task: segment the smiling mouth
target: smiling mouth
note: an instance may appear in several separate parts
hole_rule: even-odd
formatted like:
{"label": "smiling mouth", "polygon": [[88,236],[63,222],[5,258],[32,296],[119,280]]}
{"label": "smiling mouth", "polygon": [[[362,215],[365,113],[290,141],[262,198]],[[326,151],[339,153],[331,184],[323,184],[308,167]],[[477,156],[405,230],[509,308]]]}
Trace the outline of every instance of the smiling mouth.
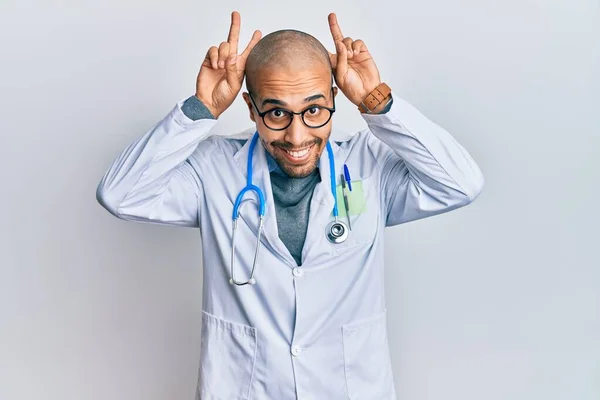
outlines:
{"label": "smiling mouth", "polygon": [[305,161],[309,158],[310,153],[314,146],[314,144],[309,147],[303,149],[297,150],[287,150],[277,146],[277,148],[290,162],[295,163],[301,163]]}

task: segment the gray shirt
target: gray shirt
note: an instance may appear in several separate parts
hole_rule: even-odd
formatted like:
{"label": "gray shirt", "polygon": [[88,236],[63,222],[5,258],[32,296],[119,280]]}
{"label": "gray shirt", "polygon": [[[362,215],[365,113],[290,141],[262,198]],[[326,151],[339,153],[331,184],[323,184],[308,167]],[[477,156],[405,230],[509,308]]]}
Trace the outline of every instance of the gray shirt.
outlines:
{"label": "gray shirt", "polygon": [[[301,265],[302,260],[301,255],[305,240],[308,222],[311,201],[315,186],[321,181],[320,174],[318,168],[308,176],[303,178],[292,178],[285,174],[278,166],[273,158],[266,152],[269,159],[271,184],[274,198],[278,231],[279,237],[286,246],[297,264]],[[275,169],[271,170],[273,164],[275,164]]]}

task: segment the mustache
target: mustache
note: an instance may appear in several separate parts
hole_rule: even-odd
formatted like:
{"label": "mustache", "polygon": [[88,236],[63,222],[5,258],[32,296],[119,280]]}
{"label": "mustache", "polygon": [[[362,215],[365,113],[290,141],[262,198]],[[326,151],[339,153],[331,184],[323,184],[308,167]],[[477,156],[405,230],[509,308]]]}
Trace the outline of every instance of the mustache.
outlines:
{"label": "mustache", "polygon": [[323,141],[323,140],[319,138],[315,138],[315,139],[309,141],[303,142],[300,146],[296,146],[288,142],[282,141],[273,141],[270,143],[272,146],[281,148],[285,150],[289,150],[292,151],[296,149],[302,149],[310,147],[314,145],[321,145]]}

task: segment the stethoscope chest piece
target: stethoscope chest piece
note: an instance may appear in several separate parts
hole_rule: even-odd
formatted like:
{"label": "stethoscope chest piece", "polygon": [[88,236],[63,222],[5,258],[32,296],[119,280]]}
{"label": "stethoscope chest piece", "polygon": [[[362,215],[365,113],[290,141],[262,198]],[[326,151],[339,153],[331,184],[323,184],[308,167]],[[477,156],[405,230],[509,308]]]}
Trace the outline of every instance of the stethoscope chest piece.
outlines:
{"label": "stethoscope chest piece", "polygon": [[256,283],[256,279],[252,277],[248,281],[244,282],[238,282],[233,280],[233,278],[230,278],[229,280],[229,284],[233,285],[242,286],[247,284],[251,285],[255,285]]}
{"label": "stethoscope chest piece", "polygon": [[330,222],[327,226],[326,231],[326,235],[329,241],[336,244],[343,243],[348,237],[349,230],[346,224],[337,220],[335,220]]}

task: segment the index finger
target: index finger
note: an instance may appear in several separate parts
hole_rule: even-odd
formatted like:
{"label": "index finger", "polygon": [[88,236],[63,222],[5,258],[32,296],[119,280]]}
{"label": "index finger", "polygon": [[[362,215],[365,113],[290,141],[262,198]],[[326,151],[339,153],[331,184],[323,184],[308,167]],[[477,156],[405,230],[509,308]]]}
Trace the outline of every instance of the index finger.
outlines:
{"label": "index finger", "polygon": [[344,37],[339,26],[337,21],[337,17],[335,13],[331,13],[328,17],[328,20],[330,28],[334,42],[342,41]]}
{"label": "index finger", "polygon": [[237,54],[241,20],[240,14],[235,10],[231,15],[231,24],[227,41],[230,46],[230,52]]}

